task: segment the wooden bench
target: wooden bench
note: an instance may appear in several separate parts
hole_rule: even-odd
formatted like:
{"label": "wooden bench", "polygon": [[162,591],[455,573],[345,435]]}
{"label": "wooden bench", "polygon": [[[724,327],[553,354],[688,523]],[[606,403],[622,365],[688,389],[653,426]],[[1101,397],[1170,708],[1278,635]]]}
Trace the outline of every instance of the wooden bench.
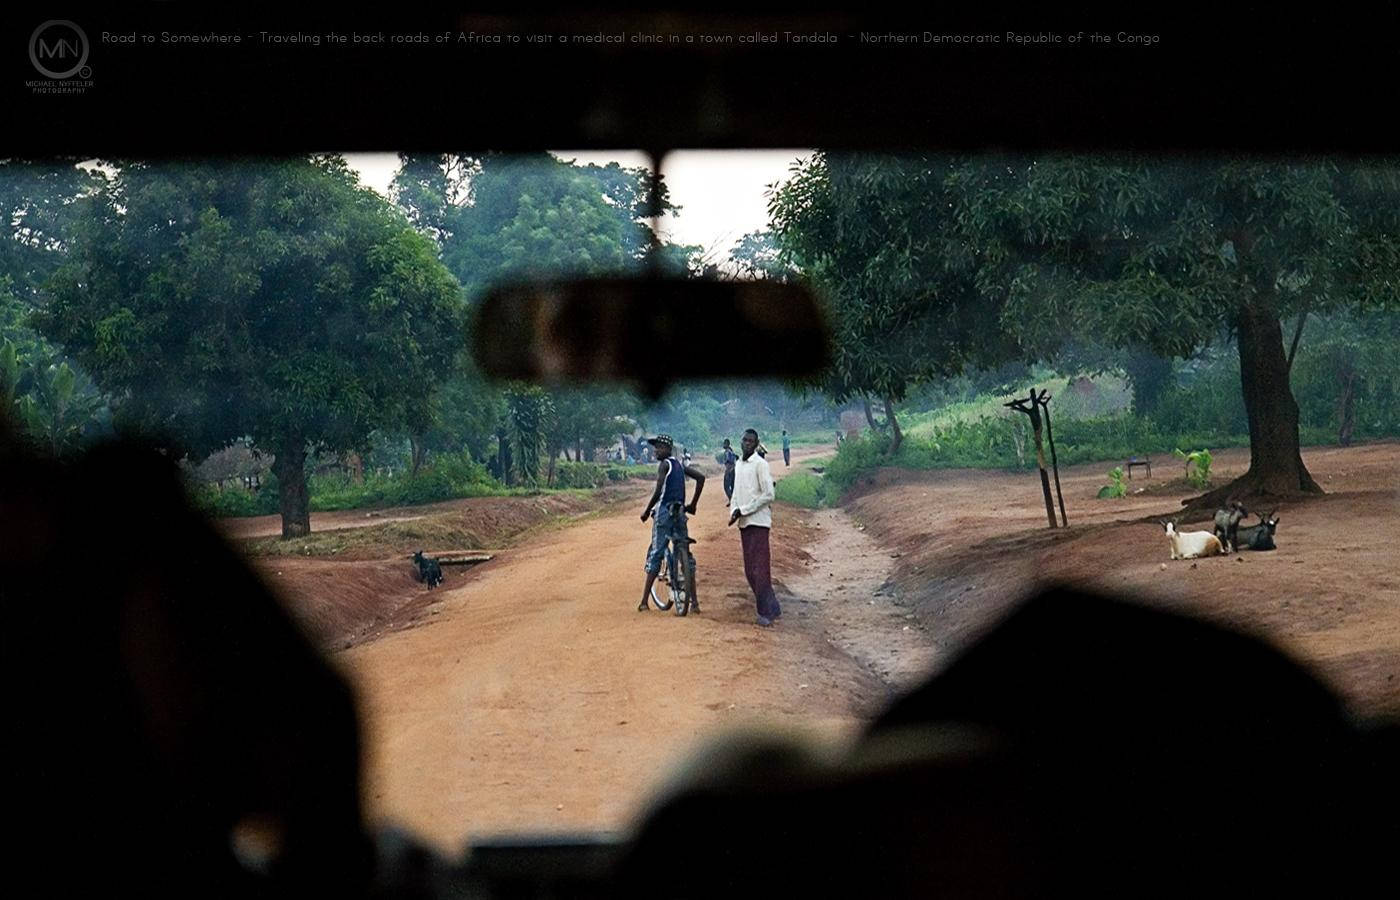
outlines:
{"label": "wooden bench", "polygon": [[1141,457],[1133,456],[1126,461],[1126,466],[1128,478],[1132,480],[1132,472],[1134,467],[1142,467],[1146,469],[1146,474],[1149,479],[1151,478],[1151,468],[1150,457],[1146,456]]}

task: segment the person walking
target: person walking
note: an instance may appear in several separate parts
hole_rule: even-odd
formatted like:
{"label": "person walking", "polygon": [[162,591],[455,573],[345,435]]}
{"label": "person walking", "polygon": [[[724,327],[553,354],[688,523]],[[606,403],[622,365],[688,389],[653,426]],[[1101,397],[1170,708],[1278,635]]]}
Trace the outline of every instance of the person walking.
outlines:
{"label": "person walking", "polygon": [[730,440],[726,438],[723,442],[723,450],[720,461],[724,464],[723,488],[726,495],[726,508],[730,506],[734,490],[735,478],[735,466],[739,456],[733,451]]}
{"label": "person walking", "polygon": [[782,432],[782,450],[786,468],[790,466],[790,458],[791,442],[790,437],[784,429]]}
{"label": "person walking", "polygon": [[772,586],[769,536],[771,527],[771,504],[774,498],[774,489],[769,464],[756,451],[760,445],[757,431],[748,428],[741,441],[742,458],[735,464],[735,481],[729,525],[739,525],[746,578],[755,595],[757,606],[757,625],[770,627],[781,614],[781,608]]}
{"label": "person walking", "polygon": [[[686,514],[696,515],[698,501],[703,489],[705,477],[697,468],[683,465],[672,456],[673,440],[668,434],[659,434],[646,440],[653,447],[659,461],[657,483],[653,494],[641,516],[641,521],[646,522],[654,513],[652,539],[644,563],[646,578],[638,611],[648,611],[651,588],[660,572],[668,543],[675,537],[685,541],[688,537]],[[687,477],[697,481],[690,505],[684,505],[685,481]]]}

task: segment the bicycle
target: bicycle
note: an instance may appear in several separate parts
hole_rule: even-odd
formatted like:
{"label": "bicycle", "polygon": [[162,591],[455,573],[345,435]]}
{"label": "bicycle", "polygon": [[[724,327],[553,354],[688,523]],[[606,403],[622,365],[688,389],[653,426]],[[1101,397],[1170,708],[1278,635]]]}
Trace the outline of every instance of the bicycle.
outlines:
{"label": "bicycle", "polygon": [[[673,608],[677,616],[685,616],[691,611],[700,612],[696,590],[696,562],[689,545],[696,543],[695,538],[686,538],[684,545],[679,538],[672,536],[667,542],[663,572],[658,580],[666,583],[666,596],[664,600],[654,583],[651,589],[651,601],[663,611]],[[684,560],[684,565],[678,564],[678,556]]]}

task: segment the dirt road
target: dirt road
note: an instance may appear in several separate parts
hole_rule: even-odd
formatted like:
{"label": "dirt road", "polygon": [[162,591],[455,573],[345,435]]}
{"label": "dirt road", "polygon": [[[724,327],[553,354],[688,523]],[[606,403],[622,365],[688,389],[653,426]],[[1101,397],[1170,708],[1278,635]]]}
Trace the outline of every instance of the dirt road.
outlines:
{"label": "dirt road", "polygon": [[[638,519],[649,492],[647,484],[597,517],[531,540],[434,598],[430,624],[383,637],[335,656],[359,688],[367,736],[367,796],[373,816],[396,820],[450,851],[468,836],[517,830],[623,829],[684,751],[729,726],[753,722],[804,729],[835,738],[850,732],[887,693],[879,679],[831,645],[815,615],[790,605],[777,628],[754,626],[755,604],[744,581],[737,533],[728,527],[719,477],[710,478],[691,528],[700,569],[702,614],[682,619],[662,612],[637,613],[650,527]],[[791,561],[778,514],[774,533],[775,557]]]}
{"label": "dirt road", "polygon": [[[414,595],[352,648],[334,655],[359,688],[367,731],[366,795],[372,816],[401,822],[451,853],[468,837],[522,830],[616,829],[625,827],[686,750],[729,726],[753,723],[846,736],[891,695],[949,657],[1044,577],[1097,586],[1264,634],[1311,664],[1361,713],[1400,713],[1400,566],[1391,541],[1400,509],[1400,444],[1304,451],[1306,462],[1330,495],[1282,509],[1278,551],[1168,565],[1165,538],[1150,518],[1172,514],[1189,490],[1169,483],[1181,473],[1168,464],[1125,500],[1097,501],[1107,465],[1075,466],[1061,471],[1072,528],[1049,532],[1033,474],[990,471],[876,472],[860,483],[841,510],[777,510],[772,551],[785,614],[777,629],[758,629],[718,477],[711,478],[693,523],[704,613],[681,620],[665,612],[636,613],[649,528],[637,518],[651,487],[643,481],[619,487],[590,518],[528,535],[491,562],[431,593],[411,582],[402,559],[257,560],[274,584],[290,583],[303,609],[343,612],[354,620],[395,592]],[[1244,471],[1248,453],[1225,450],[1215,461],[1220,480]],[[520,515],[465,500],[456,515]],[[795,452],[795,462],[824,451]]]}

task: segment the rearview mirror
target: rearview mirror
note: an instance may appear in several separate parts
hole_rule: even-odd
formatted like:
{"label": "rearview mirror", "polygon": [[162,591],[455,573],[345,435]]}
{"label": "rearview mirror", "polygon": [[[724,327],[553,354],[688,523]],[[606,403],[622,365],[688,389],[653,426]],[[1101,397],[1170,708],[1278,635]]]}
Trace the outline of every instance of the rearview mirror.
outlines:
{"label": "rearview mirror", "polygon": [[731,377],[796,379],[814,375],[828,365],[830,336],[816,298],[804,286],[767,281],[723,281],[650,277],[633,279],[588,279],[506,286],[489,292],[478,310],[473,331],[475,361],[489,377],[549,384],[588,382],[631,382],[655,398],[676,380]]}

